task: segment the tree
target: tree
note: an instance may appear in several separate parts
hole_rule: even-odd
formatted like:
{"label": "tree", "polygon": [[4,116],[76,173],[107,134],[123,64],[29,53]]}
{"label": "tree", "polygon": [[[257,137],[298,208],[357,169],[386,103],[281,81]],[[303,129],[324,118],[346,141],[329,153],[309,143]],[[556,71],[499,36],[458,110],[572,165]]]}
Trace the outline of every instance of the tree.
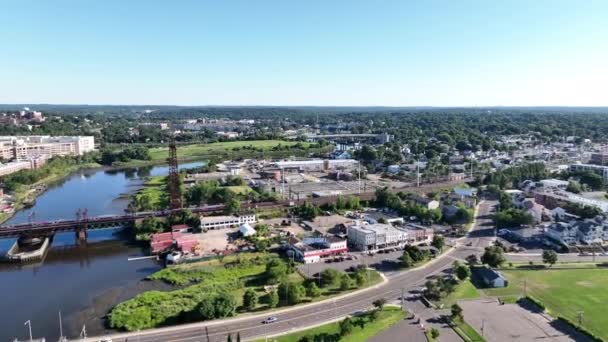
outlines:
{"label": "tree", "polygon": [[275,284],[279,283],[282,279],[286,277],[287,273],[287,265],[281,260],[277,258],[272,258],[274,259],[269,260],[266,265],[265,276],[268,284]]}
{"label": "tree", "polygon": [[431,245],[441,251],[442,251],[445,243],[444,237],[440,235],[434,235],[432,240]]}
{"label": "tree", "polygon": [[470,266],[474,266],[478,264],[479,262],[477,255],[473,254],[471,254],[465,258],[467,262]]}
{"label": "tree", "polygon": [[427,256],[421,249],[416,246],[415,246],[408,245],[404,247],[404,255],[406,252],[410,256],[414,263],[420,262],[424,260]]}
{"label": "tree", "polygon": [[400,257],[401,265],[402,267],[407,268],[412,267],[414,264],[414,262],[411,257],[409,253],[405,252],[404,252],[402,256]]}
{"label": "tree", "polygon": [[353,281],[349,275],[347,274],[342,274],[340,281],[340,290],[343,291],[349,290],[352,286],[353,288]]}
{"label": "tree", "polygon": [[279,301],[279,296],[276,290],[272,290],[269,294],[268,292],[268,298],[267,303],[270,308],[274,308],[278,305]]}
{"label": "tree", "polygon": [[328,268],[321,272],[321,281],[323,286],[326,287],[333,287],[339,284],[341,274],[342,273],[334,269]]}
{"label": "tree", "polygon": [[378,298],[380,299],[376,299],[372,304],[379,310],[382,310],[384,305],[386,304],[386,299],[384,298]]}
{"label": "tree", "polygon": [[577,194],[582,192],[582,188],[580,183],[575,181],[569,181],[568,185],[565,190]]}
{"label": "tree", "polygon": [[491,247],[486,247],[484,253],[481,258],[481,262],[488,265],[492,267],[498,267],[503,264],[506,260],[504,256],[504,252],[502,248],[498,246],[489,246]]}
{"label": "tree", "polygon": [[307,335],[300,337],[298,341],[299,342],[313,342],[313,338]]}
{"label": "tree", "polygon": [[431,328],[430,330],[430,334],[433,339],[436,340],[439,338],[440,334],[439,330],[435,328]]}
{"label": "tree", "polygon": [[456,267],[455,272],[456,275],[459,280],[464,280],[471,276],[471,271],[469,267],[466,265],[458,265],[458,267]]}
{"label": "tree", "polygon": [[351,320],[350,317],[347,317],[339,323],[340,336],[345,336],[351,333],[353,329],[353,325]]}
{"label": "tree", "polygon": [[251,311],[255,309],[255,308],[258,303],[258,296],[255,290],[254,290],[250,288],[245,291],[245,292],[243,296],[243,306],[247,311]]}
{"label": "tree", "polygon": [[551,266],[553,266],[558,260],[558,256],[556,252],[552,250],[544,250],[542,254],[542,257],[543,263],[548,264]]}
{"label": "tree", "polygon": [[236,302],[232,294],[225,292],[221,292],[215,297],[214,302],[215,314],[215,318],[222,318],[229,317],[234,315],[236,310]]}
{"label": "tree", "polygon": [[232,339],[231,334],[228,334],[227,338],[227,342],[232,342]]}
{"label": "tree", "polygon": [[314,281],[312,281],[308,283],[308,284],[306,293],[308,297],[312,298],[316,298],[320,296],[321,295],[321,291],[318,287]]}
{"label": "tree", "polygon": [[463,309],[456,303],[451,306],[451,316],[452,320],[454,320],[461,321],[463,317]]}
{"label": "tree", "polygon": [[226,214],[235,214],[241,211],[241,204],[239,200],[235,198],[230,198],[226,204],[225,209]]}
{"label": "tree", "polygon": [[282,282],[279,286],[279,293],[284,296],[285,300],[289,305],[293,305],[297,304],[301,302],[306,293],[306,289],[299,283],[287,282]]}

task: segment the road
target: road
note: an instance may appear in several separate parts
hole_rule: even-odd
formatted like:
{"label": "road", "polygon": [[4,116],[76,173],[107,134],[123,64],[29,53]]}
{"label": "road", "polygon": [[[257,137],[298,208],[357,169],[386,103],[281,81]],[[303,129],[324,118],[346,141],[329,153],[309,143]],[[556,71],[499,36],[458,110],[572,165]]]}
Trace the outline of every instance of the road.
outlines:
{"label": "road", "polygon": [[[391,274],[387,277],[387,281],[374,287],[320,302],[276,311],[272,315],[278,318],[277,322],[267,325],[260,324],[262,320],[271,314],[242,315],[236,318],[183,325],[146,331],[138,333],[131,333],[119,334],[111,336],[113,342],[126,342],[130,341],[147,342],[208,342],[225,341],[228,334],[235,336],[237,332],[245,340],[286,333],[337,320],[354,312],[371,308],[374,300],[380,298],[394,300],[401,296],[402,290],[406,292],[414,291],[424,284],[428,278],[441,273],[449,269],[455,259],[463,259],[472,253],[471,249],[465,246],[470,243],[474,247],[485,247],[492,242],[493,232],[491,220],[489,216],[496,203],[492,201],[482,201],[479,206],[478,213],[471,232],[464,238],[457,242],[457,246],[424,266],[419,268]],[[99,341],[100,337],[87,339],[82,341]],[[472,252],[478,252],[475,248]]]}

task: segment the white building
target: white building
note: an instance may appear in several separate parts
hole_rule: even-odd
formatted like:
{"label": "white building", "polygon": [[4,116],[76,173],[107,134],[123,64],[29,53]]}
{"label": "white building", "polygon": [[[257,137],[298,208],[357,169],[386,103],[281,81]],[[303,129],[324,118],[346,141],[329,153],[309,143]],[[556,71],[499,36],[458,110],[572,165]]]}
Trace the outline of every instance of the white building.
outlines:
{"label": "white building", "polygon": [[256,234],[256,230],[248,223],[245,223],[240,225],[239,231],[243,237],[246,237],[251,236]]}
{"label": "white building", "polygon": [[321,171],[335,169],[355,169],[358,165],[358,161],[351,159],[312,159],[310,160],[280,161],[273,163],[276,168],[283,169],[298,169],[304,171]]}
{"label": "white building", "polygon": [[238,227],[244,224],[251,224],[256,222],[256,218],[254,214],[248,214],[250,215],[232,216],[209,216],[200,218],[201,223],[200,226],[202,230],[219,229]]}
{"label": "white building", "polygon": [[94,136],[60,136],[56,137],[46,136],[0,136],[0,157],[7,160],[17,159],[18,160],[23,160],[40,157],[45,158],[50,158],[56,156],[80,156],[86,153],[94,150]]}

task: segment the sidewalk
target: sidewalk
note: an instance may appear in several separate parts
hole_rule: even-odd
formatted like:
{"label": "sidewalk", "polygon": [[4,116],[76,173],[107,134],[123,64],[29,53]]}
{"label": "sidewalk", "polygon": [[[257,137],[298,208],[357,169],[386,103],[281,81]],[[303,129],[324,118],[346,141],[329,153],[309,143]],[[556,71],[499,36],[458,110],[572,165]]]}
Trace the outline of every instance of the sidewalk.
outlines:
{"label": "sidewalk", "polygon": [[440,321],[440,313],[434,309],[428,308],[418,300],[409,304],[407,308],[416,315],[416,321],[419,317],[421,324],[423,324],[425,329],[436,328],[440,333],[439,341],[444,342],[462,342],[462,340],[454,331],[449,325]]}

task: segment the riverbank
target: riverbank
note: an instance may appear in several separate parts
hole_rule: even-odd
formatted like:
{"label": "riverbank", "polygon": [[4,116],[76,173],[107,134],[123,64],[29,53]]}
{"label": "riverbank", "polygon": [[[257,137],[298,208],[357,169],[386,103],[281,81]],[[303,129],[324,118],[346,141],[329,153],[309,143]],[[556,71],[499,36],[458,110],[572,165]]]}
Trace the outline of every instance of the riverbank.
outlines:
{"label": "riverbank", "polygon": [[51,186],[62,181],[74,173],[86,169],[102,169],[103,165],[96,163],[84,163],[80,164],[76,164],[56,170],[52,170],[50,175],[30,185],[19,185],[11,194],[13,201],[13,211],[10,213],[0,213],[0,224],[2,224],[9,220],[22,209],[26,207],[28,203],[34,203],[38,197],[44,193]]}

